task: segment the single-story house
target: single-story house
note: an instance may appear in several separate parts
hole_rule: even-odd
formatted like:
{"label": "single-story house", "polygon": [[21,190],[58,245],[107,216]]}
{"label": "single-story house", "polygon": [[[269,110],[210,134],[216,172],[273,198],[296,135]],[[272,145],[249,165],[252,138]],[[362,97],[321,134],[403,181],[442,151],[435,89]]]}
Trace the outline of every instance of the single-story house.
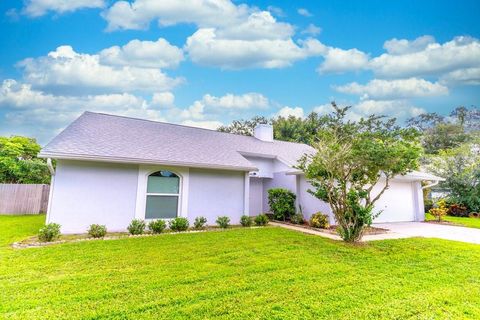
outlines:
{"label": "single-story house", "polygon": [[[198,216],[205,216],[210,224],[214,224],[217,216],[228,216],[235,225],[243,214],[253,216],[269,211],[267,193],[269,189],[280,187],[288,189],[297,194],[297,206],[301,206],[306,218],[319,211],[329,214],[331,222],[334,221],[328,204],[317,199],[308,193],[309,183],[301,173],[294,168],[300,156],[316,151],[308,145],[274,140],[272,126],[262,124],[256,128],[253,136],[245,136],[173,124],[98,113],[85,112],[43,148],[39,156],[56,160],[56,169],[52,171],[52,180],[47,217],[47,223],[54,222],[61,224],[63,233],[82,233],[93,223],[106,225],[109,231],[124,231],[132,219],[168,219],[176,217],[187,217],[191,223]],[[424,219],[421,181],[440,179],[417,171],[394,179],[376,207],[384,212],[375,220],[379,222],[416,221]]]}

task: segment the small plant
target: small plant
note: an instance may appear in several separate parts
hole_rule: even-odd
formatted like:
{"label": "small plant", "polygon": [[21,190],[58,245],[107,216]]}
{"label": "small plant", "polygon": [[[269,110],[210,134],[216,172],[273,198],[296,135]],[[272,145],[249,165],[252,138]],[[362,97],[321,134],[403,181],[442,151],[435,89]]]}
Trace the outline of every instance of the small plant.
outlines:
{"label": "small plant", "polygon": [[198,230],[203,229],[204,229],[207,222],[207,219],[205,217],[201,216],[200,217],[196,217],[194,223],[194,229]]}
{"label": "small plant", "polygon": [[164,220],[158,219],[160,220],[155,220],[151,221],[148,225],[149,230],[153,233],[155,234],[159,234],[163,232],[165,230],[166,226],[166,222]]}
{"label": "small plant", "polygon": [[217,225],[221,228],[225,229],[229,227],[230,223],[230,218],[226,216],[221,216],[216,219],[216,221]]}
{"label": "small plant", "polygon": [[263,214],[256,216],[254,219],[255,224],[258,226],[264,226],[268,224],[269,220],[266,214]]}
{"label": "small plant", "polygon": [[47,224],[39,230],[38,237],[41,242],[50,242],[55,240],[59,238],[61,234],[60,231],[61,226],[59,224],[55,223],[50,223],[48,224]]}
{"label": "small plant", "polygon": [[187,218],[182,217],[178,217],[169,221],[169,226],[172,231],[176,231],[179,232],[188,230],[189,224],[189,222]]}
{"label": "small plant", "polygon": [[452,204],[449,206],[448,213],[450,215],[460,217],[467,217],[469,216],[468,209],[464,206],[460,204]]}
{"label": "small plant", "polygon": [[302,214],[298,213],[299,214],[292,215],[290,218],[290,222],[294,224],[303,224],[304,222],[304,218]]}
{"label": "small plant", "polygon": [[447,214],[448,210],[446,205],[446,201],[442,199],[438,201],[435,207],[430,209],[429,212],[431,215],[435,217],[438,222],[442,221],[443,217]]}
{"label": "small plant", "polygon": [[103,238],[106,234],[107,233],[107,229],[105,225],[93,224],[91,226],[90,224],[88,231],[87,231],[90,236],[94,238]]}
{"label": "small plant", "polygon": [[133,219],[127,229],[131,235],[138,235],[143,234],[146,227],[145,221],[144,221],[140,219]]}
{"label": "small plant", "polygon": [[286,189],[278,188],[268,189],[268,203],[273,214],[275,219],[280,220],[284,220],[295,214],[295,203],[296,195],[292,192]]}
{"label": "small plant", "polygon": [[313,214],[310,219],[310,225],[311,227],[325,229],[329,227],[328,218],[328,216],[320,212]]}
{"label": "small plant", "polygon": [[252,224],[252,219],[251,217],[246,215],[242,215],[240,221],[241,225],[244,227],[250,227]]}

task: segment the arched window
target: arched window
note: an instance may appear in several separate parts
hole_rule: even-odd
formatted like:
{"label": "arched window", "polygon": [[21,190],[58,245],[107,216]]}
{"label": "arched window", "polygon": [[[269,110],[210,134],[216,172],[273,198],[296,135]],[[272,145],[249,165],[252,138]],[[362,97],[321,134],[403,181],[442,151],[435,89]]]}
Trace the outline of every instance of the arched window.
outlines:
{"label": "arched window", "polygon": [[163,170],[151,174],[148,176],[146,200],[146,206],[145,219],[168,219],[177,217],[179,198],[179,189],[180,179],[175,173]]}

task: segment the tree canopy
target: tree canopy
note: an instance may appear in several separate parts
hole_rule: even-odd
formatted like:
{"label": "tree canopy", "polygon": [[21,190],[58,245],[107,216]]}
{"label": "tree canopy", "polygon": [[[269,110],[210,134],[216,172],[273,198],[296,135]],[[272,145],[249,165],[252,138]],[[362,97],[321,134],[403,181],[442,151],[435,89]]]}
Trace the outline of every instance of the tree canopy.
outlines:
{"label": "tree canopy", "polygon": [[41,148],[38,144],[35,139],[21,136],[13,136],[11,137],[0,137],[0,183],[50,183],[50,174],[45,160],[37,158],[37,154],[39,153]]}

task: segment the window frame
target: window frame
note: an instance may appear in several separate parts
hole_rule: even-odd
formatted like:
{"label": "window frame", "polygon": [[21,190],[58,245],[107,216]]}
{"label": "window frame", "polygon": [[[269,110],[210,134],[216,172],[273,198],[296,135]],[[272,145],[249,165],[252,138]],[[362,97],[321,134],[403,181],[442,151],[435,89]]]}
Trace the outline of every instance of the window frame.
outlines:
{"label": "window frame", "polygon": [[[182,176],[178,173],[170,169],[163,168],[159,168],[154,170],[149,170],[146,175],[145,183],[144,202],[144,208],[143,212],[145,221],[158,220],[164,220],[168,221],[181,216],[181,207],[182,203],[181,202],[182,180]],[[177,210],[175,218],[147,218],[146,216],[147,200],[148,196],[173,197],[177,197]],[[166,171],[170,172],[174,174],[178,177],[178,193],[148,193],[148,180],[151,175],[155,173],[161,171]]]}

